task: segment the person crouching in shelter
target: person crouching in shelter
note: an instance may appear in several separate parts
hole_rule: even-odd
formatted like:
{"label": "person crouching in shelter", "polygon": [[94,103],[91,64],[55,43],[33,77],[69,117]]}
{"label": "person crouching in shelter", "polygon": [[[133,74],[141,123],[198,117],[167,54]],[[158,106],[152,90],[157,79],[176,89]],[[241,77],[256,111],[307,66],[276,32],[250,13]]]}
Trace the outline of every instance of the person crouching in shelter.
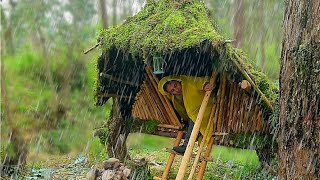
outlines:
{"label": "person crouching in shelter", "polygon": [[[184,120],[188,120],[189,125],[187,131],[185,135],[185,139],[184,144],[173,148],[173,150],[179,153],[184,153],[186,149],[193,127],[194,123],[195,122],[201,105],[206,91],[210,91],[214,89],[209,83],[209,77],[198,77],[181,75],[179,76],[168,76],[164,77],[160,80],[158,85],[158,89],[160,93],[168,98],[172,103],[175,109]],[[216,94],[212,93],[212,98],[209,98],[208,104],[206,108],[200,128],[200,131],[202,135],[204,134],[209,121],[210,114],[212,109],[215,102],[215,95]],[[212,128],[208,135],[206,140],[208,141],[212,135]]]}

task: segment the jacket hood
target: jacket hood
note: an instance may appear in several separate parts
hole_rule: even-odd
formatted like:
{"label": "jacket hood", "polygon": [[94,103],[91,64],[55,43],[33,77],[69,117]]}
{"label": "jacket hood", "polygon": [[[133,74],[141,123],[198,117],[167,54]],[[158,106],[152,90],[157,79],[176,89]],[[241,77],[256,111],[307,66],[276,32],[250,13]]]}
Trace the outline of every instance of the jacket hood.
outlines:
{"label": "jacket hood", "polygon": [[158,85],[158,89],[161,94],[165,96],[172,96],[171,94],[165,91],[164,87],[165,83],[173,80],[180,81],[181,83],[182,79],[181,81],[181,76],[167,76],[165,77],[164,77],[159,81]]}

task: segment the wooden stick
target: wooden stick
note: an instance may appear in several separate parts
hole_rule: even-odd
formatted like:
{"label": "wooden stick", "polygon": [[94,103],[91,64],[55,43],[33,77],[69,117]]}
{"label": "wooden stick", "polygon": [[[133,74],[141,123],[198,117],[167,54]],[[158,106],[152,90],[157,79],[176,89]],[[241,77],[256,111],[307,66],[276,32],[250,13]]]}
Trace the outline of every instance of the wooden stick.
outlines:
{"label": "wooden stick", "polygon": [[246,103],[244,109],[243,126],[242,131],[247,132],[248,126],[247,128],[248,122],[248,117],[250,113],[251,108],[250,107],[252,103],[252,99],[248,96],[246,96]]}
{"label": "wooden stick", "polygon": [[[221,100],[222,88],[221,89],[222,85],[222,81],[220,81],[218,94],[217,96],[217,100],[215,104],[217,104],[217,105],[215,112],[216,116],[214,116],[213,128],[213,132],[214,132],[218,131],[216,130],[217,126],[218,116],[220,108],[218,106],[219,105]],[[220,77],[221,79],[221,76]]]}
{"label": "wooden stick", "polygon": [[[158,90],[157,92],[158,94],[161,100],[161,101],[163,104],[170,117],[171,123],[175,125],[181,126],[182,128],[182,126],[175,113],[170,103],[167,98],[165,98]],[[153,87],[157,90],[157,84],[156,80],[155,80],[150,68],[146,67],[146,71],[152,83]]]}
{"label": "wooden stick", "polygon": [[236,86],[234,84],[236,83],[232,83],[231,86],[231,93],[230,91],[231,95],[231,98],[230,103],[231,103],[229,107],[230,107],[229,111],[228,122],[228,128],[227,132],[230,133],[232,129],[233,114],[233,110],[234,102],[235,101],[234,98],[236,92],[235,89],[236,91]]}
{"label": "wooden stick", "polygon": [[230,87],[227,76],[226,79],[225,92],[225,96],[223,108],[222,119],[220,132],[226,132],[227,130],[227,121],[229,102],[230,91],[231,91]]}
{"label": "wooden stick", "polygon": [[253,122],[251,128],[252,132],[255,132],[256,128],[256,125],[258,120],[259,106],[260,105],[256,105],[255,110]]}
{"label": "wooden stick", "polygon": [[[196,179],[198,180],[202,180],[205,170],[207,163],[207,161],[202,161],[201,165],[200,166],[198,174]],[[204,157],[209,157],[211,153],[212,147],[214,143],[214,137],[212,136],[207,147]]]}
{"label": "wooden stick", "polygon": [[[173,118],[166,108],[165,104],[163,104],[161,98],[161,93],[160,96],[158,90],[154,89],[154,88],[151,81],[148,77],[145,78],[149,79],[147,80],[148,84],[148,87],[151,91],[152,89],[153,94],[152,92],[151,94],[153,97],[157,102],[156,104],[160,110],[160,112],[165,119],[165,121],[168,123],[166,124],[171,124],[176,125],[171,119]],[[176,116],[175,113],[174,116]]]}
{"label": "wooden stick", "polygon": [[219,106],[218,105],[219,110],[218,119],[217,128],[217,132],[221,132],[222,126],[221,128],[223,116],[223,110],[225,97],[226,87],[226,83],[227,79],[225,74],[223,74],[222,77],[222,81],[221,94]]}
{"label": "wooden stick", "polygon": [[136,87],[140,86],[139,85],[138,83],[134,83],[130,81],[125,80],[115,77],[112,76],[108,74],[102,73],[102,75],[103,77],[115,82],[128,85]]}
{"label": "wooden stick", "polygon": [[87,54],[88,53],[96,48],[101,45],[101,41],[100,40],[97,44],[85,51],[82,53]]}
{"label": "wooden stick", "polygon": [[[188,165],[189,160],[192,153],[193,148],[198,135],[203,117],[204,113],[206,108],[212,91],[207,91],[204,97],[198,114],[192,132],[184,155],[180,166],[179,169],[178,173],[176,177],[176,180],[182,180],[184,177],[185,172]],[[215,83],[217,71],[213,70],[211,78],[209,83],[212,85]]]}
{"label": "wooden stick", "polygon": [[234,90],[235,88],[234,93],[235,93],[234,98],[234,102],[232,114],[231,118],[233,119],[232,122],[231,126],[232,130],[230,131],[235,132],[236,132],[236,127],[235,129],[236,124],[235,126],[237,120],[236,118],[237,110],[237,106],[239,106],[238,102],[239,98],[239,89],[237,85],[235,83],[234,85]]}
{"label": "wooden stick", "polygon": [[197,152],[197,154],[194,160],[192,168],[189,175],[188,180],[190,180],[192,179],[198,163],[202,150],[207,140],[207,138],[209,134],[210,130],[212,132],[214,117],[215,107],[216,109],[217,105],[215,103],[211,111],[208,125],[207,126],[205,132],[203,136],[203,140],[201,141],[200,146]]}
{"label": "wooden stick", "polygon": [[[266,103],[269,108],[273,111],[273,107],[269,100],[268,99],[257,86],[253,81],[246,71],[242,68],[237,60],[233,58],[229,58],[232,60],[239,70],[250,83],[252,85],[254,89]],[[236,55],[237,59],[241,59],[240,58],[235,52],[234,54]]]}
{"label": "wooden stick", "polygon": [[[173,161],[175,157],[175,153],[171,153],[169,158],[165,169],[162,176],[163,179],[167,179],[169,172],[173,163]],[[174,143],[174,147],[179,145],[181,140],[183,136],[183,131],[179,131],[176,139]]]}
{"label": "wooden stick", "polygon": [[156,126],[160,127],[173,129],[180,130],[182,129],[178,126],[171,125],[167,124],[159,124]]}
{"label": "wooden stick", "polygon": [[105,93],[97,95],[97,97],[111,97],[122,98],[127,99],[131,97],[129,96],[123,96],[113,93]]}

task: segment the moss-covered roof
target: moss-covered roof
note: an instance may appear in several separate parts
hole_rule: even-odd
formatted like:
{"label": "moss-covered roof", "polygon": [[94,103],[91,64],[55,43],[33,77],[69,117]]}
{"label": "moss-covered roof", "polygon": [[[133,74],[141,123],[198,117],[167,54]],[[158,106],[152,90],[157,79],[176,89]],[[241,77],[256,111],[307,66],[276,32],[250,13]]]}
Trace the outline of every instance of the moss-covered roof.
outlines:
{"label": "moss-covered roof", "polygon": [[[168,54],[190,48],[200,46],[204,40],[209,41],[214,52],[218,53],[220,64],[225,71],[239,75],[240,74],[245,79],[251,78],[257,86],[273,104],[277,97],[277,87],[272,84],[264,74],[258,71],[254,70],[253,66],[248,62],[246,56],[240,51],[224,41],[223,37],[219,35],[215,29],[213,24],[203,3],[198,0],[149,0],[143,9],[133,17],[129,17],[124,23],[118,26],[107,29],[100,32],[99,39],[102,42],[103,58],[100,57],[98,63],[98,71],[99,75],[102,71],[103,64],[107,63],[113,58],[107,53],[116,49],[130,56],[130,60],[144,61],[145,63],[155,55],[162,54],[160,55]],[[99,95],[99,88],[103,87],[102,81],[98,80],[97,89]]]}
{"label": "moss-covered roof", "polygon": [[197,0],[195,1],[191,0],[179,1],[181,2],[170,0],[162,0],[158,1],[149,1],[141,11],[133,17],[129,17],[124,23],[116,27],[110,28],[102,31],[99,37],[103,37],[103,49],[109,49],[112,45],[119,49],[125,49],[130,53],[141,57],[152,56],[157,53],[162,53],[179,50],[193,46],[204,40],[210,40],[213,42],[221,40],[222,38],[215,30],[207,14],[207,10],[204,5],[204,4]]}

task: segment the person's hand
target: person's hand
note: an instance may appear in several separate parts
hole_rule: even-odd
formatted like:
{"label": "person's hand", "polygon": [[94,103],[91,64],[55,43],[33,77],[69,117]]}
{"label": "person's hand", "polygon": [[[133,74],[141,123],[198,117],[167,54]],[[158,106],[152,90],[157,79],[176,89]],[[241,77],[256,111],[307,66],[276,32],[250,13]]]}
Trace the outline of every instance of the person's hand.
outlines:
{"label": "person's hand", "polygon": [[204,91],[212,91],[213,90],[213,86],[211,85],[209,85],[211,84],[207,82],[207,84],[206,82],[203,88]]}
{"label": "person's hand", "polygon": [[243,89],[248,92],[251,90],[251,84],[246,80],[242,80],[239,84],[239,86]]}

